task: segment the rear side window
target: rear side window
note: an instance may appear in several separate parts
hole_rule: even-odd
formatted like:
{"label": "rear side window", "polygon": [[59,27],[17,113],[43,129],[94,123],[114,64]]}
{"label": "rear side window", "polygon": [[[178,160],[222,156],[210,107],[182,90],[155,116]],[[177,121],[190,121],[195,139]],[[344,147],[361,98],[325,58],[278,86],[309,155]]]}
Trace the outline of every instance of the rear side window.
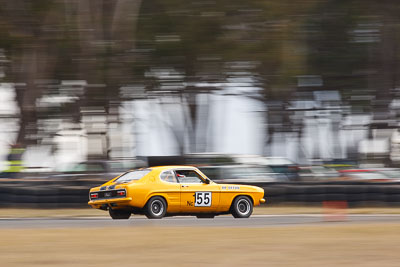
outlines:
{"label": "rear side window", "polygon": [[171,171],[165,171],[161,173],[160,178],[163,181],[173,183],[177,183],[177,180],[174,173]]}
{"label": "rear side window", "polygon": [[145,176],[146,175],[152,170],[149,169],[146,169],[142,170],[136,170],[128,172],[119,177],[115,182],[129,182],[133,180],[138,180]]}

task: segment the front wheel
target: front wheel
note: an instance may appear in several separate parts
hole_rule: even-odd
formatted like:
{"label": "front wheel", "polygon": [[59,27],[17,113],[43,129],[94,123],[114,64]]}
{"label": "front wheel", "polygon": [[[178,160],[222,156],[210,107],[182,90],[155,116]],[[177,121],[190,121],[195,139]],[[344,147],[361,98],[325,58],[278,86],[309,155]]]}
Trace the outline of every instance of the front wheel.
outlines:
{"label": "front wheel", "polygon": [[253,211],[253,204],[249,197],[245,196],[238,196],[234,201],[231,208],[231,212],[234,218],[249,218]]}
{"label": "front wheel", "polygon": [[114,210],[110,208],[109,211],[109,213],[112,219],[129,219],[131,215],[131,213],[130,211],[122,210]]}
{"label": "front wheel", "polygon": [[144,212],[147,218],[152,219],[160,219],[165,216],[167,209],[167,205],[165,201],[162,197],[156,196],[154,197],[152,197],[147,203],[144,209]]}

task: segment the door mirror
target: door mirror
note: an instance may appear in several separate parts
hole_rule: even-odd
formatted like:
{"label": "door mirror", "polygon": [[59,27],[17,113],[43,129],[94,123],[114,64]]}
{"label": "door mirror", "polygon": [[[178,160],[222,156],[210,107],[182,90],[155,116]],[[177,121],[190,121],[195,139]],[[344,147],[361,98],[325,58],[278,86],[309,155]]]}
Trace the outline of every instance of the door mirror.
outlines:
{"label": "door mirror", "polygon": [[208,179],[206,179],[205,182],[205,184],[210,184],[210,180]]}

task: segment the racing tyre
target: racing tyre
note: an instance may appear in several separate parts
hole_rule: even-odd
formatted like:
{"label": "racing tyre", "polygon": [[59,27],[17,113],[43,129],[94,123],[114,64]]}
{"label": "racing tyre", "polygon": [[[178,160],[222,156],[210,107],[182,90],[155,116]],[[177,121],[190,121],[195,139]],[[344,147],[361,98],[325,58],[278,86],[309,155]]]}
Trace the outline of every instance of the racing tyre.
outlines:
{"label": "racing tyre", "polygon": [[196,215],[197,218],[211,218],[211,219],[215,217],[215,215],[213,214],[203,214],[199,215]]}
{"label": "racing tyre", "polygon": [[129,219],[131,215],[131,213],[130,211],[122,210],[114,210],[110,208],[109,209],[109,213],[112,219]]}
{"label": "racing tyre", "polygon": [[250,198],[246,196],[238,196],[234,201],[231,208],[231,212],[234,218],[249,218],[253,211],[253,204]]}
{"label": "racing tyre", "polygon": [[147,203],[144,209],[144,212],[147,218],[152,219],[160,219],[165,216],[167,209],[167,205],[165,201],[162,197],[154,196],[156,197],[152,197]]}

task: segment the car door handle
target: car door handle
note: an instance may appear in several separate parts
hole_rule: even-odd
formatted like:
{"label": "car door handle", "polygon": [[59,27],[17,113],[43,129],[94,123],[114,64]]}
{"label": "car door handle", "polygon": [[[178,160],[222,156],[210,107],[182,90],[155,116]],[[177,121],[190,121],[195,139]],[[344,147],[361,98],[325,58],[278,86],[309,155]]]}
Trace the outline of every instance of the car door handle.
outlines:
{"label": "car door handle", "polygon": [[190,187],[187,185],[180,185],[183,187]]}

